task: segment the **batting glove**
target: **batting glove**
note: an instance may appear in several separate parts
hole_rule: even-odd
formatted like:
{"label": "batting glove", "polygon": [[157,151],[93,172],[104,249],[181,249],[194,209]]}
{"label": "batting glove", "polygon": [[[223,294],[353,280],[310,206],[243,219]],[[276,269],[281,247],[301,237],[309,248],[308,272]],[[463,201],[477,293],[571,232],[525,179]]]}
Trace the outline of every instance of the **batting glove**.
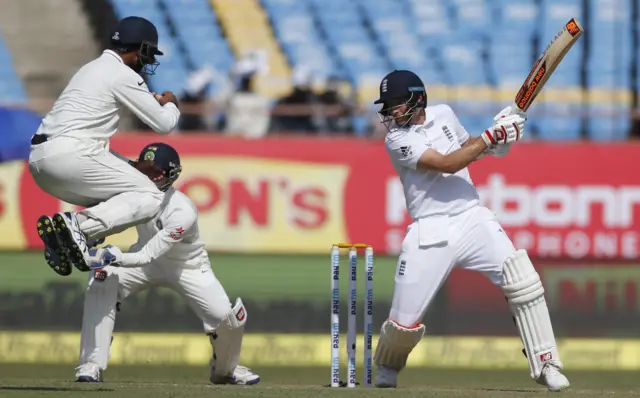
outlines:
{"label": "batting glove", "polygon": [[509,144],[517,141],[521,139],[524,133],[524,128],[527,117],[520,114],[514,114],[507,116],[501,117],[488,129],[481,135],[488,148],[492,148],[499,145]]}

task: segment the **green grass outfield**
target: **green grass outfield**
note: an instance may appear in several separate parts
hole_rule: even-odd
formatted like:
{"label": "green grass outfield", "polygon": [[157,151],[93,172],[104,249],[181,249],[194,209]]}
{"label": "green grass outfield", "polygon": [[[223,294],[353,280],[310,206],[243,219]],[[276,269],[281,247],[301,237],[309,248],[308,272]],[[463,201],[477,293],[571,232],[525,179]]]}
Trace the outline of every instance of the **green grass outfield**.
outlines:
{"label": "green grass outfield", "polygon": [[[89,384],[72,382],[75,372],[73,366],[15,365],[0,365],[0,396],[4,398],[66,397],[119,398],[196,397],[254,397],[271,398],[294,397],[364,397],[368,398],[387,397],[483,397],[509,398],[553,396],[530,379],[527,371],[498,370],[485,371],[408,368],[401,375],[399,389],[368,389],[360,387],[353,389],[334,389],[323,386],[328,384],[329,367],[304,368],[272,367],[254,370],[261,375],[262,382],[254,386],[213,386],[208,383],[208,371],[207,367],[161,366],[112,366],[106,371],[105,383]],[[561,397],[640,397],[640,389],[635,372],[606,372],[566,372],[572,383],[572,388],[561,393]]]}
{"label": "green grass outfield", "polygon": [[[330,300],[330,254],[325,255],[287,255],[211,254],[213,270],[227,291],[236,296],[270,299],[323,300]],[[38,291],[46,284],[52,281],[76,281],[83,284],[88,275],[75,269],[69,277],[62,277],[54,273],[44,261],[42,252],[0,252],[0,291]],[[392,294],[396,257],[376,256],[374,272],[374,297],[380,300],[390,299]],[[346,252],[341,259],[341,281],[342,295],[346,297],[348,268]],[[364,255],[359,256],[358,293],[362,297],[364,289]]]}

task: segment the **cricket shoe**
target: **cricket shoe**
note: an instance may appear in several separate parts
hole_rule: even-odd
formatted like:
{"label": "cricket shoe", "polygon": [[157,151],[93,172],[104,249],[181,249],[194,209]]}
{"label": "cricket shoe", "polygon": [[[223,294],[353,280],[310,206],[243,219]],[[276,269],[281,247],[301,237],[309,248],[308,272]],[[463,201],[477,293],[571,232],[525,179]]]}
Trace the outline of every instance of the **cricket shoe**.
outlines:
{"label": "cricket shoe", "polygon": [[62,276],[67,276],[71,274],[72,270],[71,264],[67,250],[61,245],[59,236],[56,234],[53,221],[50,216],[42,215],[37,222],[37,228],[38,234],[44,245],[44,256],[47,263],[55,272]]}
{"label": "cricket shoe", "polygon": [[397,388],[397,383],[398,371],[389,368],[384,366],[378,366],[375,381],[375,387],[380,388]]}
{"label": "cricket shoe", "polygon": [[88,362],[83,364],[76,368],[77,369],[76,378],[76,382],[103,382],[102,371],[99,366],[90,362]]}
{"label": "cricket shoe", "polygon": [[89,256],[87,242],[85,235],[80,229],[79,223],[75,214],[70,212],[59,212],[54,215],[53,220],[56,234],[60,237],[62,246],[68,250],[69,260],[76,268],[83,272],[88,272],[90,268],[87,260]]}
{"label": "cricket shoe", "polygon": [[244,385],[252,385],[256,384],[260,382],[260,376],[252,371],[248,368],[241,365],[237,365],[232,375],[228,376],[224,376],[214,375],[215,365],[213,361],[210,361],[210,369],[211,373],[210,380],[213,384],[221,384]]}
{"label": "cricket shoe", "polygon": [[558,392],[563,390],[569,388],[570,383],[566,376],[563,375],[558,367],[551,363],[547,363],[543,368],[540,376],[536,381],[536,383],[543,385],[547,387],[549,391],[554,392]]}

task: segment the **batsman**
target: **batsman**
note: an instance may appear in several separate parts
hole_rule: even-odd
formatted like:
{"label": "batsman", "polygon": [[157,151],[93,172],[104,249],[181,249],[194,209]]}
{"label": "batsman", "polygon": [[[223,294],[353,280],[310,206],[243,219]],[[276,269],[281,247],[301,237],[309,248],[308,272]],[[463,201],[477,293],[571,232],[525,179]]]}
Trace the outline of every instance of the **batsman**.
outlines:
{"label": "batsman", "polygon": [[214,354],[210,362],[210,381],[215,384],[234,384],[247,385],[259,383],[260,377],[249,369],[238,364],[247,316],[247,312],[240,298],[232,305],[224,289],[212,271],[208,255],[200,238],[195,205],[186,195],[172,187],[182,170],[178,153],[171,146],[161,143],[153,143],[144,148],[134,166],[153,183],[164,196],[158,215],[148,222],[137,225],[138,241],[125,253],[110,245],[97,249],[90,249],[88,257],[91,270],[85,297],[81,338],[80,363],[76,375],[76,381],[93,382],[102,381],[103,372],[107,367],[109,352],[117,311],[121,303],[130,296],[152,286],[167,287],[179,293],[203,322],[205,333],[209,336]]}
{"label": "batsman", "polygon": [[427,106],[427,91],[421,79],[411,71],[397,70],[385,76],[380,85],[380,98],[374,102],[383,106],[379,113],[388,130],[385,140],[387,152],[403,186],[407,209],[413,221],[407,229],[396,268],[394,293],[389,318],[383,323],[374,359],[378,371],[375,383],[376,387],[397,387],[397,375],[405,367],[408,356],[424,335],[425,327],[422,320],[430,304],[454,267],[477,271],[489,278],[504,294],[512,311],[526,354],[532,379],[552,391],[558,391],[569,387],[569,381],[561,372],[562,366],[540,278],[525,250],[516,250],[491,210],[481,206],[467,166],[486,155],[506,156],[510,145],[522,138],[525,130],[526,114],[509,106],[495,116],[492,123],[479,137],[471,138],[450,107],[446,105]]}

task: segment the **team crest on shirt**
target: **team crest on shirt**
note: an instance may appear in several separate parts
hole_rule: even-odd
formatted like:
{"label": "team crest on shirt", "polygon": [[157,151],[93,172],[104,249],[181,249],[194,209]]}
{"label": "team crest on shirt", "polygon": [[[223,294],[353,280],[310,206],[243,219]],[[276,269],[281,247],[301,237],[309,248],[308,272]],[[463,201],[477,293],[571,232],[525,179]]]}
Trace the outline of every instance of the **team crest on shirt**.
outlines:
{"label": "team crest on shirt", "polygon": [[407,158],[413,155],[413,149],[410,147],[412,146],[402,146],[401,148],[400,146],[400,151],[403,157],[406,158]]}
{"label": "team crest on shirt", "polygon": [[172,239],[177,241],[177,240],[181,239],[184,230],[181,226],[177,227],[169,234]]}
{"label": "team crest on shirt", "polygon": [[405,275],[406,267],[406,261],[404,260],[402,260],[399,265],[398,270],[398,274],[399,276],[403,276]]}
{"label": "team crest on shirt", "polygon": [[449,128],[445,125],[443,125],[442,128],[442,130],[451,143],[453,140],[453,135]]}

